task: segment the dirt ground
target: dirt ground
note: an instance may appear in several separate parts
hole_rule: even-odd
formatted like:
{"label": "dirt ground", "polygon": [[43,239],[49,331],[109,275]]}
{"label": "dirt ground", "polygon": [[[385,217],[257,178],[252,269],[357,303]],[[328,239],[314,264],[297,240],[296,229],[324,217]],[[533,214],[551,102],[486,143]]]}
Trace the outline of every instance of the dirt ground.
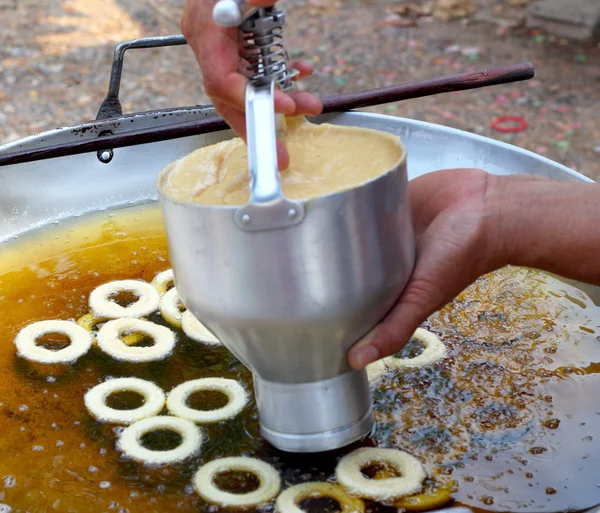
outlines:
{"label": "dirt ground", "polygon": [[[312,59],[316,75],[305,83],[305,88],[322,95],[359,90],[531,60],[537,68],[537,77],[529,82],[415,100],[369,110],[447,125],[502,140],[547,156],[595,179],[600,175],[600,45],[589,43],[575,43],[526,28],[520,23],[528,0],[477,0],[477,10],[459,19],[443,21],[427,12],[427,0],[408,2],[393,0],[283,0],[279,3],[287,10],[286,44],[291,56]],[[178,22],[185,0],[0,0],[0,144],[40,131],[94,119],[106,91],[114,47],[118,42],[138,37],[179,33]],[[121,95],[125,112],[208,103],[201,87],[200,72],[188,47],[130,51],[126,56]],[[501,134],[490,126],[496,117],[506,115],[523,116],[529,127],[518,134]]]}

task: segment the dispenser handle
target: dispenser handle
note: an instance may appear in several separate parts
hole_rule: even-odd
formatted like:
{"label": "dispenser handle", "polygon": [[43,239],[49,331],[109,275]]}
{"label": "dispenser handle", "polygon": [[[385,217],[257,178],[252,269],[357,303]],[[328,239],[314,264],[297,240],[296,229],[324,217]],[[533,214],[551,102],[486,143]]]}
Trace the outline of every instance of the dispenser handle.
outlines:
{"label": "dispenser handle", "polygon": [[282,189],[277,160],[276,139],[276,123],[274,111],[274,80],[263,86],[248,82],[245,98],[246,104],[246,122],[249,172],[251,176],[251,202],[260,204],[276,200],[282,196]]}
{"label": "dispenser handle", "polygon": [[215,5],[212,13],[215,24],[222,27],[238,27],[259,9],[250,5],[244,0],[219,0]]}
{"label": "dispenser handle", "polygon": [[248,163],[250,178],[250,202],[235,212],[235,220],[240,228],[247,231],[260,231],[283,228],[300,223],[304,217],[304,208],[301,203],[287,199],[283,194],[277,160],[276,137],[277,127],[274,104],[275,81],[263,85],[253,84],[250,80],[246,87],[246,120]]}

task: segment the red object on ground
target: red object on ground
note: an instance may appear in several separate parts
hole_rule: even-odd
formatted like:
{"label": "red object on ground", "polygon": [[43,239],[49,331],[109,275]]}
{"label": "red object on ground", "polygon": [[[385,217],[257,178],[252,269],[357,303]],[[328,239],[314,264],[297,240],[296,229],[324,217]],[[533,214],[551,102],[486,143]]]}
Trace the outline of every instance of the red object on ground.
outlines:
{"label": "red object on ground", "polygon": [[[491,126],[495,130],[502,133],[516,133],[524,131],[528,125],[526,121],[523,117],[517,116],[503,116],[494,119]],[[508,123],[519,123],[515,126],[503,126]]]}

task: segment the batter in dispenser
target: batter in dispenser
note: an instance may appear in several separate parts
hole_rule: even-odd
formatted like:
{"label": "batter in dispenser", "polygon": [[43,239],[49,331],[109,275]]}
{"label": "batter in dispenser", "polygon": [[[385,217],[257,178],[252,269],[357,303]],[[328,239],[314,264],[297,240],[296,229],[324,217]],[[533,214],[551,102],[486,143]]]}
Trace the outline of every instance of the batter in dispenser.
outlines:
{"label": "batter in dispenser", "polygon": [[[397,166],[405,154],[399,137],[388,133],[367,129],[326,124],[318,125],[310,123],[301,118],[290,118],[287,123],[287,134],[286,141],[290,157],[290,167],[281,174],[283,193],[288,198],[297,200],[308,199],[349,189],[368,181]],[[199,149],[167,167],[161,177],[160,187],[165,194],[178,201],[210,205],[244,205],[249,201],[250,195],[247,149],[240,137]]]}

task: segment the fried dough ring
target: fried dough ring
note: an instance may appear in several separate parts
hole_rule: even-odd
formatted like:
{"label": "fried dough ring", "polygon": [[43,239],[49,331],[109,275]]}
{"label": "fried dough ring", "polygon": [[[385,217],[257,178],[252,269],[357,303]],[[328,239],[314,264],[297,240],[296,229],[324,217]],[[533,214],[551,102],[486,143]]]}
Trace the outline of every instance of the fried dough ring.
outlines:
{"label": "fried dough ring", "polygon": [[341,508],[339,513],[364,513],[365,509],[365,505],[363,501],[354,497],[347,495],[345,491],[339,486],[326,482],[307,482],[292,486],[280,494],[276,502],[276,511],[279,513],[306,513],[299,505],[302,500],[313,498],[330,498],[337,502]]}
{"label": "fried dough ring", "polygon": [[394,507],[416,512],[429,511],[440,508],[453,500],[453,494],[456,490],[456,484],[453,480],[442,484],[438,483],[432,483],[426,484],[421,492],[417,494],[403,497],[394,502]]}
{"label": "fried dough ring", "polygon": [[[169,356],[175,347],[176,340],[175,335],[170,329],[151,322],[139,319],[125,317],[107,322],[99,331],[97,337],[97,344],[101,350],[118,360],[132,362],[147,362],[161,360]],[[142,332],[154,339],[155,345],[148,347],[134,347],[126,345],[121,338],[121,334],[128,331]]]}
{"label": "fried dough ring", "polygon": [[[211,461],[204,465],[198,470],[193,479],[193,484],[196,491],[202,498],[208,502],[225,507],[247,507],[256,506],[267,502],[274,498],[279,492],[281,487],[281,479],[276,469],[270,465],[258,459],[247,457],[227,457]],[[213,481],[218,473],[237,471],[252,473],[258,478],[260,483],[258,488],[252,492],[241,494],[227,492],[217,488]]]}
{"label": "fried dough ring", "polygon": [[[123,317],[138,318],[146,316],[158,309],[160,298],[158,291],[151,284],[138,280],[119,280],[109,282],[102,285],[93,290],[89,298],[89,305],[94,315],[108,319],[117,319]],[[132,292],[139,298],[136,302],[126,307],[124,307],[115,302],[110,300],[111,295],[120,292]]]}
{"label": "fried dough ring", "polygon": [[[393,449],[373,448],[361,448],[341,458],[336,467],[335,473],[338,483],[346,489],[349,494],[363,498],[378,501],[389,501],[407,495],[412,495],[420,491],[427,474],[422,464],[413,456],[405,452]],[[398,469],[402,476],[377,480],[368,478],[360,472],[366,466],[382,463]]]}
{"label": "fried dough ring", "polygon": [[[96,338],[96,333],[94,333],[94,328],[96,328],[98,324],[107,322],[107,319],[98,317],[91,313],[89,313],[84,315],[77,320],[77,324],[85,329],[91,333],[92,337]],[[129,346],[134,345],[142,340],[143,335],[136,333],[131,334],[122,336],[121,339],[125,344]]]}
{"label": "fried dough ring", "polygon": [[[111,379],[88,390],[84,396],[84,402],[91,415],[97,420],[104,423],[129,424],[158,414],[163,409],[165,402],[165,395],[162,389],[153,383],[139,378],[130,377]],[[138,408],[126,410],[118,410],[110,407],[106,404],[106,400],[111,394],[128,391],[137,393],[144,398],[144,403]]]}
{"label": "fried dough ring", "polygon": [[[14,343],[17,349],[18,356],[27,360],[44,364],[71,364],[88,352],[92,344],[92,336],[85,329],[73,322],[61,320],[46,320],[33,323],[27,326],[20,331],[15,338]],[[59,333],[68,337],[70,341],[69,345],[62,349],[54,351],[40,346],[36,344],[36,340],[41,336],[50,333]]]}
{"label": "fried dough ring", "polygon": [[160,296],[164,295],[168,290],[169,283],[174,285],[174,274],[172,268],[164,271],[157,274],[152,281],[151,284],[159,293]]}
{"label": "fried dough ring", "polygon": [[[202,378],[196,380],[188,381],[181,384],[174,388],[168,395],[166,404],[168,409],[171,414],[197,423],[216,423],[233,418],[241,412],[248,402],[248,395],[245,389],[235,380],[222,378]],[[229,401],[224,407],[213,410],[198,410],[187,406],[186,402],[190,395],[199,391],[214,391],[219,392],[226,396]]]}
{"label": "fried dough ring", "polygon": [[199,320],[195,318],[191,312],[188,310],[182,314],[182,328],[185,334],[191,339],[198,342],[213,346],[222,345],[221,341],[216,338]]}
{"label": "fried dough ring", "polygon": [[179,306],[181,302],[176,288],[173,287],[162,295],[159,305],[159,309],[164,319],[170,324],[180,329],[182,325],[182,318],[183,312],[180,311]]}
{"label": "fried dough ring", "polygon": [[417,368],[432,364],[445,357],[447,353],[447,348],[439,338],[434,334],[422,328],[418,328],[412,336],[420,341],[425,347],[423,352],[414,358],[406,358],[388,357],[384,359],[385,364],[391,368],[396,369],[400,369]]}
{"label": "fried dough ring", "polygon": [[380,381],[384,374],[387,372],[388,368],[384,360],[378,360],[368,365],[367,365],[366,369],[369,383],[374,384]]}
{"label": "fried dough ring", "polygon": [[[122,431],[117,441],[117,449],[132,460],[151,465],[161,465],[181,462],[194,455],[199,451],[202,441],[201,430],[193,423],[181,418],[166,416],[156,416],[140,420],[130,425]],[[167,430],[175,432],[181,436],[182,440],[179,446],[173,449],[164,451],[155,451],[142,446],[141,441],[142,437],[150,432],[160,430]]]}

